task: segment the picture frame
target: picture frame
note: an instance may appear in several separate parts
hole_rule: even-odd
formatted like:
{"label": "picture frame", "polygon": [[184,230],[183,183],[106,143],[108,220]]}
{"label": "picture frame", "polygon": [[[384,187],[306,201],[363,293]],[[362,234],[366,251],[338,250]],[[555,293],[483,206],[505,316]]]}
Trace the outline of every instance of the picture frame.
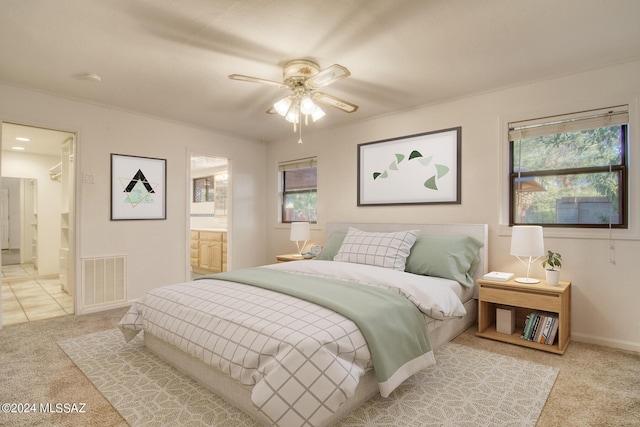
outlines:
{"label": "picture frame", "polygon": [[166,159],[162,159],[118,154],[111,153],[111,214],[110,219],[114,221],[121,220],[166,220]]}
{"label": "picture frame", "polygon": [[461,126],[433,131],[366,143],[358,144],[357,206],[432,204],[461,204]]}

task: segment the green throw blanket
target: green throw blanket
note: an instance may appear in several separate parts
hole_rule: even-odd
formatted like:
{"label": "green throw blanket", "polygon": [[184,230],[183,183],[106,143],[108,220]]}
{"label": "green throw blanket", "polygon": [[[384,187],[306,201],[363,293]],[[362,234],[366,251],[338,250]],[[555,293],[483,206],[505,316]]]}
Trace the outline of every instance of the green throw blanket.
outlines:
{"label": "green throw blanket", "polygon": [[391,379],[401,371],[413,370],[406,377],[435,362],[433,356],[422,316],[416,306],[403,296],[384,289],[310,276],[294,274],[266,268],[250,268],[203,276],[198,279],[217,279],[247,284],[276,291],[309,301],[332,310],[352,320],[359,328],[366,340],[371,354],[378,383],[391,382],[388,393],[384,392],[381,384],[381,393],[385,398],[404,378]]}

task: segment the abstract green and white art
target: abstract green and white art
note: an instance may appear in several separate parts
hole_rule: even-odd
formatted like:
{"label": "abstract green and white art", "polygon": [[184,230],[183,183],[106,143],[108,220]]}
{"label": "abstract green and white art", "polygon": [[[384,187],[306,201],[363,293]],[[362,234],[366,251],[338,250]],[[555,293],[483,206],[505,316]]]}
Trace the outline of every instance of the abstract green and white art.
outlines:
{"label": "abstract green and white art", "polygon": [[153,158],[115,154],[111,154],[111,220],[158,219],[166,219],[166,160]]}
{"label": "abstract green and white art", "polygon": [[460,204],[460,165],[461,127],[447,129],[360,144],[358,146],[358,205],[421,204]]}

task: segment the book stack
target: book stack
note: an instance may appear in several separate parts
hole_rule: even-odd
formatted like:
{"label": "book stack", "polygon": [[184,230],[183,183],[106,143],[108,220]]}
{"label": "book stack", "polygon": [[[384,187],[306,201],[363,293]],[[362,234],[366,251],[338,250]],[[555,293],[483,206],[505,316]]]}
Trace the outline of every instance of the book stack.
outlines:
{"label": "book stack", "polygon": [[557,334],[558,326],[558,316],[556,313],[540,312],[536,311],[526,316],[523,332],[521,337],[526,340],[548,345],[553,345]]}

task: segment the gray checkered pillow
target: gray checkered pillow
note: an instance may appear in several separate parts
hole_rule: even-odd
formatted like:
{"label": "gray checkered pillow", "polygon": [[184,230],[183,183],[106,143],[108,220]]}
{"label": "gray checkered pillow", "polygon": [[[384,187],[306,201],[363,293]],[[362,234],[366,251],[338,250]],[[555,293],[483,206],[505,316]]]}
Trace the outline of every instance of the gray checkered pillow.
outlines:
{"label": "gray checkered pillow", "polygon": [[417,230],[394,232],[368,232],[350,227],[338,252],[334,258],[334,261],[346,262],[371,265],[389,268],[396,270],[404,270],[406,261],[411,249],[417,238],[419,231]]}

